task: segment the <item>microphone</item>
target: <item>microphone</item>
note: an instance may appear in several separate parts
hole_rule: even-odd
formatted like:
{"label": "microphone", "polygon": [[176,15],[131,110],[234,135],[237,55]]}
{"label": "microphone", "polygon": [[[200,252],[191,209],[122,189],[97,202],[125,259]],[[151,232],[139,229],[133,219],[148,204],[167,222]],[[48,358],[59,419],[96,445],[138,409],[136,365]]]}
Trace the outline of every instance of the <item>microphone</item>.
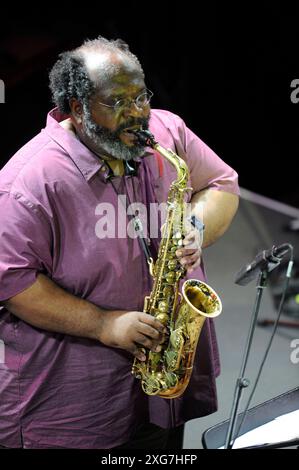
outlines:
{"label": "microphone", "polygon": [[255,278],[257,271],[267,270],[268,272],[272,271],[275,267],[279,265],[283,257],[290,249],[290,244],[283,244],[278,246],[274,246],[270,249],[264,250],[257,255],[252,262],[244,267],[236,274],[235,281],[236,284],[244,286],[245,285]]}

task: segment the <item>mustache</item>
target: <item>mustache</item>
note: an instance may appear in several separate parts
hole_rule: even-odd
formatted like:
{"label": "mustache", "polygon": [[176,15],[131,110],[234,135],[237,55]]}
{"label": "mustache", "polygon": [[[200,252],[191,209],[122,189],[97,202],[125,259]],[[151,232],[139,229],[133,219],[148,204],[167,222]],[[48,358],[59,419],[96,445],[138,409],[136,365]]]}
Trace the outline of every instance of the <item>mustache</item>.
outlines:
{"label": "mustache", "polygon": [[146,130],[148,129],[149,121],[149,119],[145,118],[140,118],[138,119],[131,119],[129,120],[125,123],[120,125],[115,132],[115,133],[119,135],[122,131],[128,128],[133,127],[140,127]]}

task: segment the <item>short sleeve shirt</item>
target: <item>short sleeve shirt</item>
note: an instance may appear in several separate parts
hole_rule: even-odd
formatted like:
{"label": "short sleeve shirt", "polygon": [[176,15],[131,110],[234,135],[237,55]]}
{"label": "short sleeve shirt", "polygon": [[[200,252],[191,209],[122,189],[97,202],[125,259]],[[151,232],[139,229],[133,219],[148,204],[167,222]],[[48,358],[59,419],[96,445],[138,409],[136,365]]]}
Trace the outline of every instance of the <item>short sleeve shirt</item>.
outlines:
{"label": "short sleeve shirt", "polygon": [[[137,238],[128,235],[130,219],[126,214],[127,204],[142,203],[145,212],[153,217],[154,234],[146,221],[147,236],[152,240],[152,248],[158,251],[160,220],[155,211],[157,205],[166,202],[170,185],[177,175],[174,168],[149,147],[136,166],[136,174],[115,177],[112,184],[106,167],[100,159],[59,123],[63,118],[55,108],[48,115],[46,127],[12,157],[0,173],[0,302],[21,292],[35,282],[38,273],[43,273],[68,292],[106,309],[142,310],[145,296],[149,294],[152,283],[145,257]],[[138,380],[131,373],[133,357],[125,351],[108,347],[96,341],[41,330],[21,320],[3,307],[0,311],[0,338],[5,347],[5,359],[0,365],[0,445],[11,447],[43,448],[52,447],[87,448],[111,448],[125,443],[140,423],[151,422],[165,428],[178,425],[190,419],[216,411],[215,377],[219,371],[217,345],[212,321],[206,321],[200,340],[191,381],[183,397],[170,400],[145,395]],[[151,110],[150,130],[161,145],[178,153],[188,164],[193,193],[209,188],[238,194],[237,174],[191,131],[179,117],[167,111]],[[202,265],[191,276],[205,280]]]}

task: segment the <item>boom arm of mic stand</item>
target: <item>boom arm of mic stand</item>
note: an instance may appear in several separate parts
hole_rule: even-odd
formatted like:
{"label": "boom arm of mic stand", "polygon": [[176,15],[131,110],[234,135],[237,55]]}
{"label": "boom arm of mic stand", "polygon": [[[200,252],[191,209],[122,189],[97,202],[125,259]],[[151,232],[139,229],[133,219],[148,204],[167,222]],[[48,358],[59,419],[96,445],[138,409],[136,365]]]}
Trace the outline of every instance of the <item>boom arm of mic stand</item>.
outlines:
{"label": "boom arm of mic stand", "polygon": [[260,272],[257,284],[257,292],[254,306],[251,321],[250,327],[244,352],[240,371],[239,376],[236,382],[232,407],[229,420],[228,430],[226,436],[224,448],[227,449],[231,449],[233,447],[236,424],[239,405],[243,389],[249,385],[249,380],[245,378],[245,372],[252,344],[253,337],[254,333],[257,323],[257,319],[259,311],[263,290],[266,286],[268,270],[266,269]]}

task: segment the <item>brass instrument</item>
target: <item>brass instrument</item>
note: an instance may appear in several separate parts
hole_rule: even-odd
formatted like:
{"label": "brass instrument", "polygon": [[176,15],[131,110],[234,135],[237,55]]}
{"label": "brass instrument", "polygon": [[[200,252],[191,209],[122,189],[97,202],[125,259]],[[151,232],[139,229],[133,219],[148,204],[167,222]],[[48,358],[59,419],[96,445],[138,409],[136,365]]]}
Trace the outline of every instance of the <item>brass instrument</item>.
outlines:
{"label": "brass instrument", "polygon": [[176,251],[182,244],[185,231],[184,227],[186,212],[185,192],[192,189],[187,187],[189,176],[189,170],[184,160],[171,150],[164,148],[156,142],[150,131],[140,130],[133,131],[141,143],[153,148],[169,161],[175,168],[177,172],[177,179],[172,182],[168,195],[166,220],[156,262],[150,259],[150,272],[153,277],[153,286],[150,295],[145,297],[144,312],[152,315],[168,328],[169,339],[162,344],[162,349],[159,353],[143,349],[147,359],[143,362],[135,358],[132,373],[141,380],[142,388],[147,395],[156,395],[166,398],[175,398],[182,395],[188,384],[191,376],[197,344],[205,319],[218,316],[222,310],[221,300],[214,290],[204,282],[194,279],[186,280],[182,287],[182,294],[179,293],[180,280],[186,275],[186,270],[179,262],[176,256]]}

